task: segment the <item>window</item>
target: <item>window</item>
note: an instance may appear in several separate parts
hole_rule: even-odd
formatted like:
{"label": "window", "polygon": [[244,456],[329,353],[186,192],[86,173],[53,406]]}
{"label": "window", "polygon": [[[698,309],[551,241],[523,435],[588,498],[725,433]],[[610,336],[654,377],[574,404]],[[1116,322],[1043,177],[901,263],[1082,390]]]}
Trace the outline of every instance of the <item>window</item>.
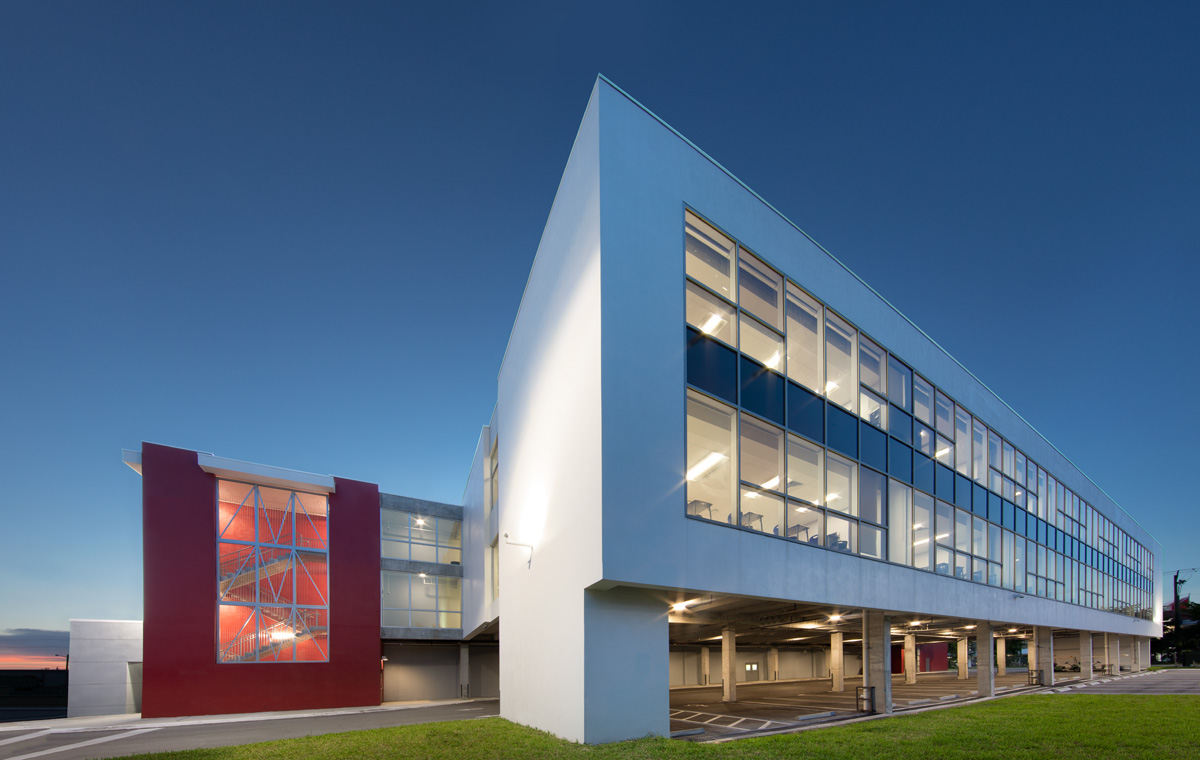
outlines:
{"label": "window", "polygon": [[733,275],[734,243],[728,238],[690,212],[687,212],[685,225],[686,237],[685,250],[686,248],[685,265],[687,275],[726,298],[733,299]]}
{"label": "window", "polygon": [[823,391],[822,339],[823,307],[816,301],[788,282],[787,289],[787,372],[789,378],[819,394]]}
{"label": "window", "polygon": [[851,515],[857,515],[857,497],[856,493],[857,473],[857,464],[832,453],[827,454],[827,489],[825,504],[828,508]]}
{"label": "window", "polygon": [[879,397],[867,390],[861,390],[860,417],[874,426],[887,430],[887,416],[888,408],[886,403]]}
{"label": "window", "polygon": [[915,442],[916,448],[927,456],[934,457],[936,444],[934,432],[920,423],[916,423],[916,437]]}
{"label": "window", "polygon": [[973,443],[972,476],[975,481],[986,486],[987,478],[986,447],[987,429],[977,418],[973,423]]}
{"label": "window", "polygon": [[488,491],[489,495],[487,507],[490,515],[490,510],[496,507],[499,501],[499,479],[498,472],[499,468],[498,449],[498,439],[493,445],[489,459],[489,468]]}
{"label": "window", "polygon": [[733,525],[733,516],[736,510],[735,504],[737,463],[736,425],[737,419],[731,407],[689,390],[687,406],[687,455],[686,466],[687,496],[687,514]]}
{"label": "window", "polygon": [[912,563],[912,489],[892,479],[888,493],[889,557],[892,562],[907,565]]}
{"label": "window", "polygon": [[818,505],[823,504],[823,493],[822,489],[824,470],[823,462],[825,449],[791,435],[788,442],[788,473],[787,492],[790,497]]}
{"label": "window", "polygon": [[954,405],[952,401],[940,391],[936,392],[936,428],[939,434],[953,439],[954,433],[954,426],[953,413]]}
{"label": "window", "polygon": [[329,660],[329,625],[327,532],[329,505],[327,496],[218,479],[217,496],[217,539],[218,661],[224,663],[253,662],[324,662]]}
{"label": "window", "polygon": [[753,318],[742,313],[740,320],[740,334],[741,346],[743,353],[755,359],[768,368],[782,373],[784,368],[784,342],[782,337]]}
{"label": "window", "polygon": [[764,491],[743,486],[741,490],[742,495],[740,525],[746,528],[775,535],[784,535],[785,506],[783,497]]}
{"label": "window", "polygon": [[858,388],[856,366],[856,351],[857,331],[845,322],[827,311],[826,316],[826,346],[827,378],[825,393],[830,400],[853,412],[857,411]]}
{"label": "window", "polygon": [[745,414],[741,414],[741,465],[740,476],[742,481],[761,488],[779,491],[784,491],[785,463],[784,434],[782,430]]}
{"label": "window", "polygon": [[880,394],[884,394],[886,390],[886,353],[877,345],[868,339],[863,337],[860,343],[860,373],[861,383]]}
{"label": "window", "polygon": [[933,508],[934,504],[933,498],[919,491],[914,491],[914,501],[912,531],[913,543],[912,566],[920,569],[931,570],[932,550]]}
{"label": "window", "polygon": [[972,518],[970,514],[963,510],[957,510],[955,517],[955,547],[957,551],[967,553],[971,552],[972,548]]}
{"label": "window", "polygon": [[934,539],[936,544],[954,548],[955,510],[953,506],[943,501],[938,500],[936,504],[935,535]]}
{"label": "window", "polygon": [[789,525],[786,537],[805,543],[818,546],[822,545],[823,529],[823,510],[794,502],[789,502]]}
{"label": "window", "polygon": [[956,469],[960,475],[971,477],[971,416],[961,407],[956,407],[955,414]]}
{"label": "window", "polygon": [[912,371],[893,356],[889,356],[888,369],[888,397],[891,403],[903,409],[907,412],[912,412]]}
{"label": "window", "polygon": [[834,513],[827,513],[825,546],[838,551],[856,553],[856,534],[857,524],[853,521],[847,519]]}
{"label": "window", "polygon": [[884,560],[885,538],[886,531],[878,527],[862,522],[859,526],[859,555]]}
{"label": "window", "polygon": [[448,564],[461,564],[462,526],[461,521],[416,514],[389,509],[381,509],[382,557],[389,558]]}
{"label": "window", "polygon": [[[880,524],[884,522],[886,498],[886,477],[880,473],[865,467],[860,467],[859,506],[859,518]],[[865,540],[865,534],[860,536],[860,540]]]}
{"label": "window", "polygon": [[735,311],[733,307],[692,282],[686,284],[686,322],[705,334],[723,341],[733,347],[737,348],[737,337],[735,333]]}
{"label": "window", "polygon": [[742,309],[750,312],[776,330],[783,330],[783,281],[781,276],[748,251],[742,248],[739,252],[739,303]]}
{"label": "window", "polygon": [[439,628],[461,628],[461,580],[456,577],[389,571],[381,572],[381,593],[382,627]]}
{"label": "window", "polygon": [[913,392],[914,416],[919,420],[932,427],[935,423],[934,414],[934,387],[918,375],[913,374]]}

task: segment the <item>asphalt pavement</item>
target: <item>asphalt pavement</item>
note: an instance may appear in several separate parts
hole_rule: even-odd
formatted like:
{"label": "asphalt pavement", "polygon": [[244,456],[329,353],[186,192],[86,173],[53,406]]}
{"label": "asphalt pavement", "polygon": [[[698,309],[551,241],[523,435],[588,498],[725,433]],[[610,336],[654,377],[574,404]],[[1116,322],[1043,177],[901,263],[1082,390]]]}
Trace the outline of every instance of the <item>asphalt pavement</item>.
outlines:
{"label": "asphalt pavement", "polygon": [[1069,687],[1054,689],[1058,693],[1127,694],[1154,695],[1200,695],[1200,669],[1168,669],[1159,671],[1149,671],[1133,674],[1126,674],[1120,677],[1100,677],[1089,682],[1083,681],[1078,682]]}
{"label": "asphalt pavement", "polygon": [[148,720],[129,716],[33,721],[17,725],[0,725],[0,760],[30,760],[35,757],[50,760],[84,760],[88,758],[107,758],[135,754],[228,746],[349,731],[492,716],[499,714],[499,700],[459,700],[423,705],[402,705],[332,710]]}

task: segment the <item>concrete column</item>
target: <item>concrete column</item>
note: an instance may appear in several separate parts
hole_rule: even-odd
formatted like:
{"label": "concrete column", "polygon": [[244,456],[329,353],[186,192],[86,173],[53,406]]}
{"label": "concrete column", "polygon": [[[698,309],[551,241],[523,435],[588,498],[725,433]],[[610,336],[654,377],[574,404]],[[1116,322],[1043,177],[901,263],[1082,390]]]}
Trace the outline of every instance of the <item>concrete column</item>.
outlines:
{"label": "concrete column", "polygon": [[875,686],[875,697],[874,710],[878,713],[892,713],[892,683],[890,662],[891,658],[891,619],[881,612],[867,611],[864,626],[865,631],[864,644],[865,663],[864,672],[864,686]]}
{"label": "concrete column", "polygon": [[734,628],[726,626],[722,631],[722,666],[723,702],[736,702],[736,637]]}
{"label": "concrete column", "polygon": [[912,634],[904,634],[904,649],[903,658],[904,680],[906,684],[915,684],[917,681],[917,668],[916,637]]}
{"label": "concrete column", "polygon": [[992,632],[993,628],[989,621],[977,621],[975,631],[977,666],[977,695],[981,697],[991,697],[995,694],[994,665],[993,661],[995,651]]}
{"label": "concrete column", "polygon": [[1081,675],[1084,680],[1092,680],[1093,676],[1093,659],[1092,636],[1091,632],[1080,632],[1079,637],[1079,656]]}
{"label": "concrete column", "polygon": [[779,662],[779,652],[778,647],[773,646],[768,650],[767,667],[768,672],[766,680],[778,680]]}
{"label": "concrete column", "polygon": [[1131,668],[1132,672],[1141,672],[1144,667],[1141,658],[1141,648],[1140,643],[1141,637],[1135,636],[1131,638]]}
{"label": "concrete column", "polygon": [[843,633],[838,631],[831,634],[831,640],[829,660],[829,666],[832,679],[832,691],[837,692],[844,692],[844,666],[843,643]]}
{"label": "concrete column", "polygon": [[1151,649],[1151,642],[1149,637],[1139,637],[1139,650],[1141,654],[1141,661],[1143,664],[1143,668],[1147,668],[1151,666],[1152,662]]}
{"label": "concrete column", "polygon": [[1120,675],[1120,637],[1115,634],[1106,634],[1108,644],[1107,649],[1106,662],[1111,667],[1113,674]]}
{"label": "concrete column", "polygon": [[969,676],[969,638],[960,638],[957,643],[958,677],[959,680],[966,680]]}
{"label": "concrete column", "polygon": [[710,682],[710,648],[706,646],[701,648],[700,660],[701,672],[701,685],[708,685]]}
{"label": "concrete column", "polygon": [[1053,686],[1055,682],[1054,663],[1053,640],[1051,629],[1047,627],[1035,627],[1036,644],[1038,653],[1038,667],[1041,674],[1041,682],[1043,686]]}
{"label": "concrete column", "polygon": [[469,645],[466,643],[459,643],[459,689],[460,697],[471,697],[469,683]]}
{"label": "concrete column", "polygon": [[999,637],[995,639],[996,643],[997,676],[1002,676],[1006,675],[1006,643],[1007,641],[1005,637]]}

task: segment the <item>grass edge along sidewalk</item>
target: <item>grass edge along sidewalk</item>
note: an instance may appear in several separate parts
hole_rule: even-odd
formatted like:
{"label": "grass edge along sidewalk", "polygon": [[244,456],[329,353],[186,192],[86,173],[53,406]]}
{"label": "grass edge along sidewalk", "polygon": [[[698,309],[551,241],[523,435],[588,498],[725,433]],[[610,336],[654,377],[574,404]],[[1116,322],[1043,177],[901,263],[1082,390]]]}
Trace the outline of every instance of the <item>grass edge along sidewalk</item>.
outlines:
{"label": "grass edge along sidewalk", "polygon": [[796,758],[820,760],[900,758],[904,760],[1015,760],[1042,758],[1089,760],[1139,758],[1200,758],[1200,696],[1095,695],[1075,694],[1054,696],[1032,695],[797,734],[755,738],[717,745],[650,739],[594,746],[576,744],[497,718],[424,724],[326,735],[239,746],[135,756],[142,760],[290,760],[298,757],[323,759],[362,758],[418,758],[436,760],[585,757],[596,760],[633,758]]}

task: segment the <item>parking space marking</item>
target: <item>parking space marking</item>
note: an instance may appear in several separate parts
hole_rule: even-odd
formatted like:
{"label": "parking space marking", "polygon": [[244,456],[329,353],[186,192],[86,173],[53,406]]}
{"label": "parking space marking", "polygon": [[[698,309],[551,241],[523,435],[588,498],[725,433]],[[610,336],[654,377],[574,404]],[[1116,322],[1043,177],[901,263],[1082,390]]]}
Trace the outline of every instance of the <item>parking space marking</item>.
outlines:
{"label": "parking space marking", "polygon": [[18,736],[7,739],[0,740],[0,745],[10,744],[11,743],[20,742],[54,733],[53,730],[48,729]]}
{"label": "parking space marking", "polygon": [[116,740],[123,739],[158,730],[157,728],[146,728],[121,733],[52,748],[9,758],[9,760],[28,760],[32,758],[40,757]]}

